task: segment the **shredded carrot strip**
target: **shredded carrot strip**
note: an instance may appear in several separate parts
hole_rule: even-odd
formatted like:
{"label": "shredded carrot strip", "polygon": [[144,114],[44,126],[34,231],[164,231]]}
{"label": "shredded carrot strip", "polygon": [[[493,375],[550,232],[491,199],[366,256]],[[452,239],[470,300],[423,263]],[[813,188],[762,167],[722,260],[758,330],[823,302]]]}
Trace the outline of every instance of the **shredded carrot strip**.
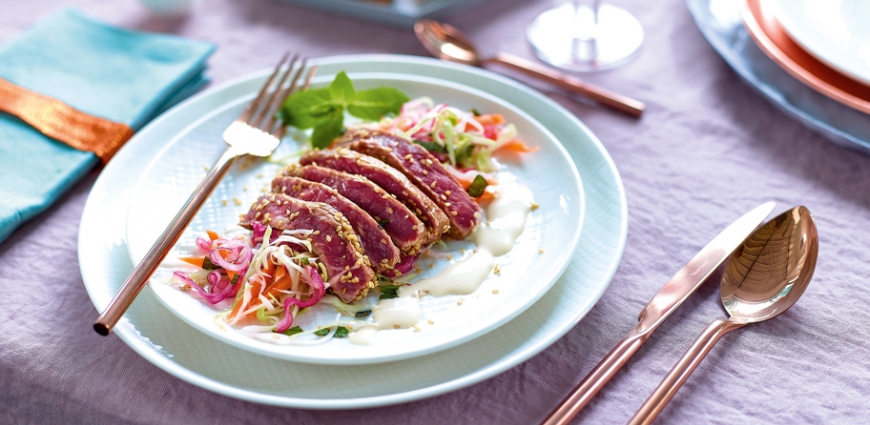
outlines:
{"label": "shredded carrot strip", "polygon": [[529,153],[534,152],[540,149],[539,145],[531,147],[527,145],[523,142],[515,139],[509,141],[497,149],[497,151],[506,151],[520,153]]}
{"label": "shredded carrot strip", "polygon": [[206,230],[206,232],[208,235],[211,241],[213,241],[219,239],[219,235],[215,232],[210,230]]}
{"label": "shredded carrot strip", "polygon": [[179,257],[180,260],[195,266],[201,268],[203,267],[204,259],[206,257]]}

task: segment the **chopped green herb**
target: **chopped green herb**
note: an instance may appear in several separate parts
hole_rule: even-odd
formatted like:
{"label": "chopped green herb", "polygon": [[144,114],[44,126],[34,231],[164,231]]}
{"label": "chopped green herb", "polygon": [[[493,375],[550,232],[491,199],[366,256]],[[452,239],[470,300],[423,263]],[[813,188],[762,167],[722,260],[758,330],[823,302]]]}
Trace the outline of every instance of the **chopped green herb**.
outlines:
{"label": "chopped green herb", "polygon": [[[342,326],[338,326],[335,333],[334,332],[333,337],[338,338],[346,338],[349,334],[349,328]],[[326,327],[328,328],[323,328],[315,332],[315,335],[320,336],[325,336],[329,334],[331,327]]]}
{"label": "chopped green herb", "polygon": [[399,112],[403,104],[409,100],[405,94],[394,88],[382,87],[366,90],[356,91],[346,72],[339,72],[329,87],[296,92],[286,100],[281,109],[281,117],[285,125],[289,125],[302,129],[314,128],[310,141],[314,148],[325,148],[344,131],[343,120],[345,111],[356,117],[371,121],[377,121],[386,114]]}
{"label": "chopped green herb", "polygon": [[382,227],[383,227],[390,223],[390,220],[386,219],[378,219],[377,222],[381,228]]}
{"label": "chopped green herb", "polygon": [[488,184],[486,180],[482,175],[478,174],[475,178],[472,183],[467,190],[467,193],[472,197],[480,197],[484,192]]}
{"label": "chopped green herb", "polygon": [[222,267],[215,264],[210,260],[209,256],[205,256],[204,259],[202,268],[205,270],[213,270],[222,268]]}
{"label": "chopped green herb", "polygon": [[346,338],[349,334],[349,330],[348,328],[343,326],[339,326],[336,331],[334,335],[335,338]]}
{"label": "chopped green herb", "polygon": [[292,336],[303,332],[303,331],[300,326],[296,326],[291,328],[290,328],[282,332],[281,333],[288,336]]}
{"label": "chopped green herb", "polygon": [[303,256],[302,258],[301,256],[301,263],[304,265],[310,265],[308,258]]}
{"label": "chopped green herb", "polygon": [[435,142],[428,142],[417,140],[413,140],[413,143],[417,144],[425,148],[428,152],[447,153],[447,148]]}
{"label": "chopped green herb", "polygon": [[479,116],[482,114],[475,108],[471,108],[470,111],[474,116]]}
{"label": "chopped green herb", "polygon": [[397,298],[398,296],[397,290],[399,289],[401,285],[391,285],[389,286],[381,286],[380,288],[381,294],[379,298],[380,300]]}
{"label": "chopped green herb", "polygon": [[360,311],[355,313],[355,318],[362,318],[367,317],[372,314],[372,310],[363,310],[365,311]]}
{"label": "chopped green herb", "polygon": [[231,284],[235,285],[237,283],[240,276],[240,274],[237,274],[232,278],[231,283]]}

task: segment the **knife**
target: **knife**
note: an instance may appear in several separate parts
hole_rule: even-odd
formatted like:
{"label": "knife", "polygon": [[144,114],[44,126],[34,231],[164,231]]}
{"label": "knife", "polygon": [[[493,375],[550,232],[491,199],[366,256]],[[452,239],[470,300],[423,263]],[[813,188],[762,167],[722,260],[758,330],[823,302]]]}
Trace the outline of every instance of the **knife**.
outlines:
{"label": "knife", "polygon": [[568,424],[591,400],[650,337],[653,331],[703,283],[735,249],[758,227],[774,208],[775,202],[766,202],[742,216],[719,234],[667,282],[640,312],[638,324],[620,341],[542,423],[544,425]]}

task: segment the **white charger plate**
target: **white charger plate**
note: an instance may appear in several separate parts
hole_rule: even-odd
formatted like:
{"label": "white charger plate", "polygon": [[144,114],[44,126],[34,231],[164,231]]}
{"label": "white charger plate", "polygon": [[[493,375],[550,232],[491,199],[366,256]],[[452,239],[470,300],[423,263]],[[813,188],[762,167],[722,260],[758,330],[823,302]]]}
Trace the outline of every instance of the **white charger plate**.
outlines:
{"label": "white charger plate", "polygon": [[775,14],[777,19],[794,41],[819,60],[848,76],[870,86],[870,1],[864,0],[775,0],[777,8]]}
{"label": "white charger plate", "polygon": [[[396,88],[414,98],[425,96],[464,110],[475,108],[483,113],[500,113],[517,127],[517,138],[541,149],[505,164],[502,186],[521,185],[530,188],[539,207],[529,215],[526,228],[510,253],[495,259],[501,272],[491,276],[471,295],[426,296],[420,299],[422,315],[418,328],[381,330],[370,345],[354,345],[346,338],[334,338],[323,344],[306,346],[281,345],[255,339],[215,318],[219,310],[168,283],[174,270],[194,270],[177,259],[190,256],[197,237],[205,237],[205,230],[222,231],[229,226],[234,226],[264,190],[271,190],[271,179],[283,167],[261,160],[251,164],[243,161],[229,172],[196,216],[149,284],[157,299],[171,311],[194,327],[219,340],[256,353],[286,360],[323,364],[361,364],[393,361],[432,353],[478,337],[503,325],[533,304],[556,282],[572,257],[580,236],[583,219],[582,185],[576,168],[559,141],[537,121],[513,105],[481,91],[444,80],[412,75],[350,72],[349,76],[358,90],[384,86]],[[134,265],[139,263],[205,175],[206,167],[220,157],[226,147],[220,136],[255,95],[255,91],[223,105],[185,129],[155,156],[136,188],[136,197],[131,201],[127,222],[127,247]],[[475,246],[467,241],[449,243],[450,249],[437,251],[440,256],[450,255],[451,260],[421,257],[417,262],[424,271],[419,278],[434,276],[448,265],[470,255]],[[306,331],[334,323],[337,313],[332,306],[322,305],[310,309],[293,323]],[[300,148],[289,138],[275,151],[274,158],[289,156]],[[322,72],[313,82],[314,87],[328,85],[335,77]]]}
{"label": "white charger plate", "polygon": [[[615,273],[623,251],[627,227],[626,202],[621,180],[608,154],[590,131],[564,108],[530,88],[489,72],[425,58],[390,55],[358,55],[319,59],[321,73],[333,73],[342,69],[352,72],[388,72],[440,78],[460,83],[497,96],[521,107],[562,141],[584,181],[586,212],[584,230],[571,263],[552,289],[521,315],[494,331],[455,348],[411,360],[364,366],[323,366],[288,362],[247,352],[205,335],[167,311],[149,291],[143,291],[113,332],[144,358],[172,375],[206,389],[235,398],[281,406],[321,409],[360,408],[400,403],[438,395],[473,384],[509,369],[546,348],[577,324],[600,298]],[[260,85],[258,80],[246,76],[194,97],[152,122],[125,145],[101,174],[90,195],[82,218],[79,240],[79,259],[85,286],[97,310],[104,309],[132,269],[126,247],[126,212],[135,193],[136,183],[147,167],[143,158],[152,158],[165,144],[192,123],[230,101],[244,96]]]}

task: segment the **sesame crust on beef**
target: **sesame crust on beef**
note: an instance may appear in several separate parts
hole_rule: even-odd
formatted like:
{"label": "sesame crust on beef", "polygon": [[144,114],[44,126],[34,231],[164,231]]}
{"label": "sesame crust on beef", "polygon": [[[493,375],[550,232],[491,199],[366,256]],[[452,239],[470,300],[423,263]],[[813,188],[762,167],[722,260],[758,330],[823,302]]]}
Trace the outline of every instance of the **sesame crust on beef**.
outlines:
{"label": "sesame crust on beef", "polygon": [[347,219],[336,209],[324,203],[303,201],[283,194],[272,193],[261,196],[242,218],[240,225],[249,229],[254,220],[280,231],[298,229],[313,230],[306,238],[312,243],[312,249],[326,269],[329,289],[346,304],[363,298],[369,289],[376,285],[376,276],[363,252],[359,239]]}
{"label": "sesame crust on beef", "polygon": [[301,166],[294,164],[286,168],[282,174],[298,177],[330,186],[365,211],[379,223],[387,233],[395,246],[406,256],[415,256],[423,245],[426,235],[425,227],[412,211],[377,185],[365,177],[314,165]]}
{"label": "sesame crust on beef", "polygon": [[430,197],[423,192],[401,172],[373,157],[347,149],[340,148],[333,150],[316,150],[306,153],[300,160],[301,165],[317,165],[365,177],[379,186],[407,206],[409,210],[415,213],[426,227],[426,236],[423,242],[423,247],[440,239],[442,235],[450,229],[450,222],[447,216]]}
{"label": "sesame crust on beef", "polygon": [[296,177],[288,176],[278,176],[272,182],[272,192],[285,194],[301,200],[326,203],[340,212],[349,222],[355,232],[359,237],[359,241],[375,272],[383,274],[394,267],[400,258],[400,251],[391,241],[389,236],[370,215],[330,186]]}

